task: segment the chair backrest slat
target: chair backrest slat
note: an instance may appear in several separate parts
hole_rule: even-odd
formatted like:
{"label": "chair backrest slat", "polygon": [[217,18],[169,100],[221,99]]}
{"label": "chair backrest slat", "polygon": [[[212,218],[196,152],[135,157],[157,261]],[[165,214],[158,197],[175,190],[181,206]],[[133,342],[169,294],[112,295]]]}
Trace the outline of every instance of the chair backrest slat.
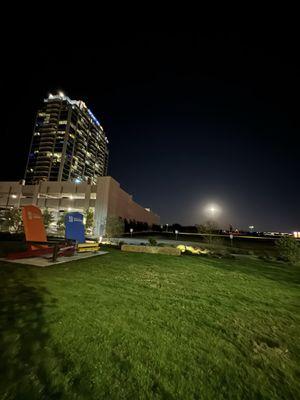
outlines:
{"label": "chair backrest slat", "polygon": [[29,205],[22,208],[22,216],[23,222],[26,241],[47,242],[47,237],[42,214],[40,208],[33,205]]}

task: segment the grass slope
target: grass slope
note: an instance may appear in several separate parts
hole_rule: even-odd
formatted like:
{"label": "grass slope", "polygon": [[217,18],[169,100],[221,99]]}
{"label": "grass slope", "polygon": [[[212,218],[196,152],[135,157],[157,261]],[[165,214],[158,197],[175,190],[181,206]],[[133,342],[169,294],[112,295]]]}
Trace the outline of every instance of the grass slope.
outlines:
{"label": "grass slope", "polygon": [[192,257],[176,257],[125,253],[111,249],[108,255],[43,269],[0,263],[0,303],[1,321],[0,350],[1,354],[0,373],[1,382],[0,398],[7,399],[171,399],[295,399],[300,397],[300,352],[298,336],[300,329],[299,306],[299,268],[250,260],[220,260]]}

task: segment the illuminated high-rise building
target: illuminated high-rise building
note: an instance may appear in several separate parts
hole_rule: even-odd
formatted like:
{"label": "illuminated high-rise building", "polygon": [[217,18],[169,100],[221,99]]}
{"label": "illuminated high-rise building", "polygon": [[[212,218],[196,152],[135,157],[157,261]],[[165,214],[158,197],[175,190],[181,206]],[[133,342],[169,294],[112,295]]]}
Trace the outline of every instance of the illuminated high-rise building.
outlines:
{"label": "illuminated high-rise building", "polygon": [[108,159],[108,140],[100,123],[83,101],[72,100],[60,92],[56,95],[50,95],[45,99],[41,108],[37,113],[33,135],[25,173],[25,178],[26,184],[33,184],[43,181],[63,181],[96,183],[97,177],[107,175]]}

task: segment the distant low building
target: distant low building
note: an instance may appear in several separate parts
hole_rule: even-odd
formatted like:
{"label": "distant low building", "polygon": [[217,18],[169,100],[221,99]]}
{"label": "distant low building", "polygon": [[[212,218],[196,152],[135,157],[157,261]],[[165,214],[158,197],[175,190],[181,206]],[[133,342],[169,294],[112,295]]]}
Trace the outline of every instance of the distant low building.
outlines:
{"label": "distant low building", "polygon": [[276,232],[270,231],[272,232],[263,232],[264,236],[271,236],[276,237],[285,236],[289,236],[292,234],[288,232]]}
{"label": "distant low building", "polygon": [[111,177],[107,176],[103,177],[98,177],[95,183],[80,182],[80,183],[71,182],[43,181],[33,185],[26,185],[25,182],[0,182],[0,209],[15,207],[19,207],[31,204],[35,205],[43,209],[47,208],[54,213],[56,221],[63,212],[74,211],[84,212],[89,209],[93,210],[95,223],[94,230],[94,235],[99,236],[103,236],[105,232],[105,228],[107,217],[112,216],[116,216],[126,220],[147,223],[150,227],[154,224],[157,225],[161,222],[159,216],[150,211],[148,208],[144,208],[135,202],[131,196],[121,188],[119,183]]}

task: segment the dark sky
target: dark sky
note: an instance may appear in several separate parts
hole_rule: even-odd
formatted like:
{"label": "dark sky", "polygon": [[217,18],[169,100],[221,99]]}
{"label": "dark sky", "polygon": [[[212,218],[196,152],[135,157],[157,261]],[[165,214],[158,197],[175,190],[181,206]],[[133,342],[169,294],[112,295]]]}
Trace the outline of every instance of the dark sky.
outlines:
{"label": "dark sky", "polygon": [[[210,202],[216,203],[222,210],[218,218],[221,225],[231,224],[243,228],[253,224],[258,230],[300,230],[299,89],[298,43],[294,31],[264,33],[216,32],[204,34],[183,32],[126,34],[113,37],[102,33],[95,43],[72,45],[73,41],[60,41],[57,47],[51,41],[40,44],[28,42],[8,47],[4,51],[1,90],[6,105],[2,106],[0,180],[17,180],[23,177],[32,131],[35,113],[40,103],[48,93],[63,90],[70,98],[84,100],[103,125],[110,142],[110,163],[109,172],[136,201],[158,213],[164,223],[194,224],[204,221],[203,207]],[[5,160],[10,153],[10,161]]]}

